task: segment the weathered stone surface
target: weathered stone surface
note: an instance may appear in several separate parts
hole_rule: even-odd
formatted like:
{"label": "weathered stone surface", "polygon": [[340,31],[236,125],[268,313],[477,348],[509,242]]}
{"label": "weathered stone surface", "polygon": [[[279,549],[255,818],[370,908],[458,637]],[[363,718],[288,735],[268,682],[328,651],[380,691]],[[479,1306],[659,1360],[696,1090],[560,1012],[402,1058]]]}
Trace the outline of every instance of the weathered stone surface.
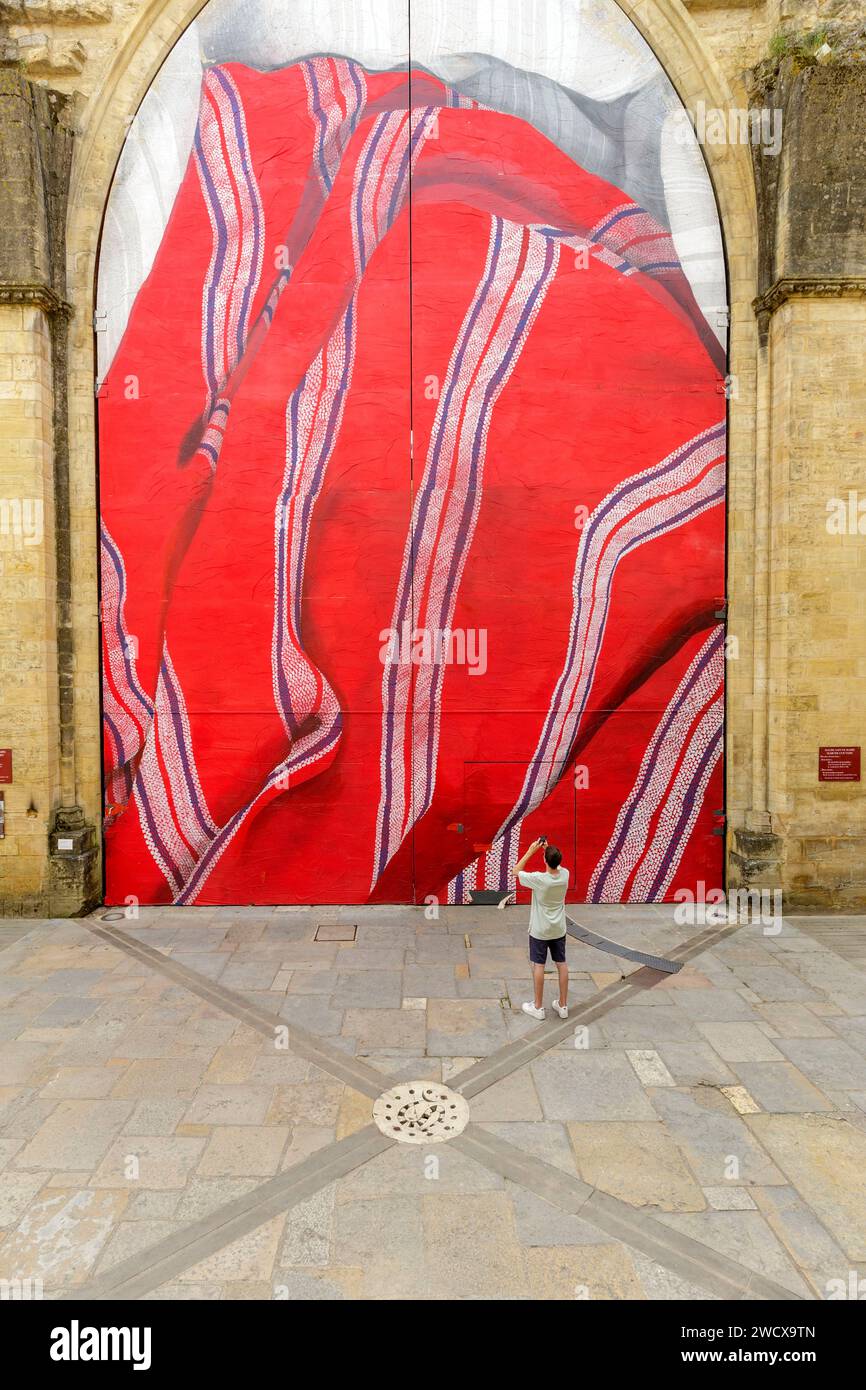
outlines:
{"label": "weathered stone surface", "polygon": [[728,1256],[796,1293],[802,1298],[810,1298],[810,1289],[761,1214],[756,1211],[708,1211],[699,1213],[660,1213],[658,1220]]}
{"label": "weathered stone surface", "polygon": [[707,1206],[703,1194],[676,1144],[660,1122],[624,1122],[607,1121],[603,1123],[571,1123],[568,1127],[579,1176],[586,1182],[637,1207],[654,1207],[669,1211],[701,1211]]}
{"label": "weathered stone surface", "polygon": [[756,1115],[748,1118],[749,1128],[785,1172],[792,1183],[851,1260],[866,1260],[866,1205],[862,1177],[866,1167],[866,1134],[840,1119],[814,1115]]}
{"label": "weathered stone surface", "polygon": [[363,1269],[361,1296],[373,1298],[416,1298],[425,1296],[427,1280],[424,1233],[422,1221],[422,1198],[392,1195],[386,1198],[344,1202],[334,1212],[334,1262]]}
{"label": "weathered stone surface", "polygon": [[127,1201],[126,1193],[89,1190],[53,1190],[42,1195],[27,1212],[16,1229],[0,1245],[0,1278],[10,1279],[42,1278],[47,1292],[82,1283],[91,1271]]}
{"label": "weathered stone surface", "polygon": [[596,1244],[586,1247],[570,1246],[527,1250],[525,1255],[530,1288],[535,1299],[544,1301],[607,1300],[639,1299],[643,1297],[643,1289],[630,1254],[623,1246],[616,1244]]}
{"label": "weathered stone surface", "polygon": [[733,1064],[747,1090],[762,1110],[773,1113],[795,1112],[822,1112],[834,1109],[832,1104],[821,1091],[808,1080],[806,1076],[789,1062],[740,1062]]}
{"label": "weathered stone surface", "polygon": [[630,1065],[622,1055],[604,1051],[592,1052],[573,1049],[569,1052],[550,1053],[532,1063],[532,1071],[545,1116],[549,1120],[570,1121],[613,1120],[651,1120],[656,1118],[653,1108]]}
{"label": "weathered stone surface", "polygon": [[517,1240],[512,1211],[505,1192],[489,1192],[472,1197],[429,1195],[422,1199],[424,1240],[429,1291],[439,1298],[498,1297],[524,1294],[527,1285],[523,1261],[537,1252],[523,1252]]}
{"label": "weathered stone surface", "polygon": [[15,1159],[14,1167],[20,1169],[53,1170],[58,1168],[92,1170],[101,1159],[133,1109],[132,1103],[128,1099],[62,1101]]}
{"label": "weathered stone surface", "polygon": [[744,1185],[782,1183],[785,1179],[753,1137],[743,1120],[723,1096],[705,1088],[684,1091],[661,1088],[654,1092],[653,1101],[656,1110],[702,1185],[715,1186],[729,1179],[730,1157],[736,1158],[738,1172],[734,1181]]}
{"label": "weathered stone surface", "polygon": [[236,1176],[270,1177],[277,1171],[284,1148],[289,1137],[289,1129],[284,1126],[251,1126],[225,1126],[215,1131],[210,1139],[197,1168],[198,1174],[203,1177]]}

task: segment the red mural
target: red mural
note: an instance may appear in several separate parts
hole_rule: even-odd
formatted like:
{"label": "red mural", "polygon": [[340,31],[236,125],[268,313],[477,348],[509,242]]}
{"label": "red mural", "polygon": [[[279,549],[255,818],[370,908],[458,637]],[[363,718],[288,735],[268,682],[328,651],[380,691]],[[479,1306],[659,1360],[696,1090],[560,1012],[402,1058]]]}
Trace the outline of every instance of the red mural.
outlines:
{"label": "red mural", "polygon": [[150,273],[140,290],[99,399],[103,603],[107,901],[201,903],[468,901],[473,888],[511,886],[518,850],[541,832],[561,845],[578,901],[661,901],[683,886],[720,885],[722,780],[725,406],[723,358],[681,270],[669,232],[617,188],[582,169],[527,122],[480,106],[421,73],[371,73],[349,60],[318,58],[265,74],[232,63],[206,69],[193,153]]}

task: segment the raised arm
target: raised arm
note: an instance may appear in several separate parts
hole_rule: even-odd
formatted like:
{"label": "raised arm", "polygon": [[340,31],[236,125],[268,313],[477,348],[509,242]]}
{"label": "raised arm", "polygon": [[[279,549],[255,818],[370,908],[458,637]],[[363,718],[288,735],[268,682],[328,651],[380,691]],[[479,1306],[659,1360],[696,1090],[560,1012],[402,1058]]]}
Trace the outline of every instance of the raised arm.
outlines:
{"label": "raised arm", "polygon": [[517,863],[515,869],[515,875],[519,874],[533,854],[541,848],[542,843],[541,839],[535,839],[530,845],[522,857]]}

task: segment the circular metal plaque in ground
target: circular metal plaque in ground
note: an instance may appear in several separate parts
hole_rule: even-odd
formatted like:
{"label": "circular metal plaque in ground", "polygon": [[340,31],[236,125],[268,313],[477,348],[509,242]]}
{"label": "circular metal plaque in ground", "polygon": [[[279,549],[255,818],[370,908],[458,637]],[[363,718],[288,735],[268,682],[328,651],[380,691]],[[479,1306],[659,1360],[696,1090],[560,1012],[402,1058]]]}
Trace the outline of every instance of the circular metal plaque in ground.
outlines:
{"label": "circular metal plaque in ground", "polygon": [[469,1107],[465,1098],[443,1085],[426,1081],[410,1081],[399,1085],[381,1095],[373,1106],[373,1117],[381,1132],[391,1138],[404,1143],[427,1144],[447,1141],[463,1131],[469,1119]]}

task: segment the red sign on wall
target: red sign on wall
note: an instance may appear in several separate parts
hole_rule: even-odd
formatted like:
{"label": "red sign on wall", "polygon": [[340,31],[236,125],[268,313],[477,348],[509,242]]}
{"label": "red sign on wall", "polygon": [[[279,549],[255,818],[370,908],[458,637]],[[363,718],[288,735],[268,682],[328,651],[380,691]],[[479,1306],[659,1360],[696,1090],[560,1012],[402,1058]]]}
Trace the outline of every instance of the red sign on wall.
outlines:
{"label": "red sign on wall", "polygon": [[859,746],[828,746],[819,748],[819,782],[849,782],[861,780],[861,750]]}
{"label": "red sign on wall", "polygon": [[0,749],[0,784],[7,784],[12,783],[13,779],[12,772],[12,749]]}

